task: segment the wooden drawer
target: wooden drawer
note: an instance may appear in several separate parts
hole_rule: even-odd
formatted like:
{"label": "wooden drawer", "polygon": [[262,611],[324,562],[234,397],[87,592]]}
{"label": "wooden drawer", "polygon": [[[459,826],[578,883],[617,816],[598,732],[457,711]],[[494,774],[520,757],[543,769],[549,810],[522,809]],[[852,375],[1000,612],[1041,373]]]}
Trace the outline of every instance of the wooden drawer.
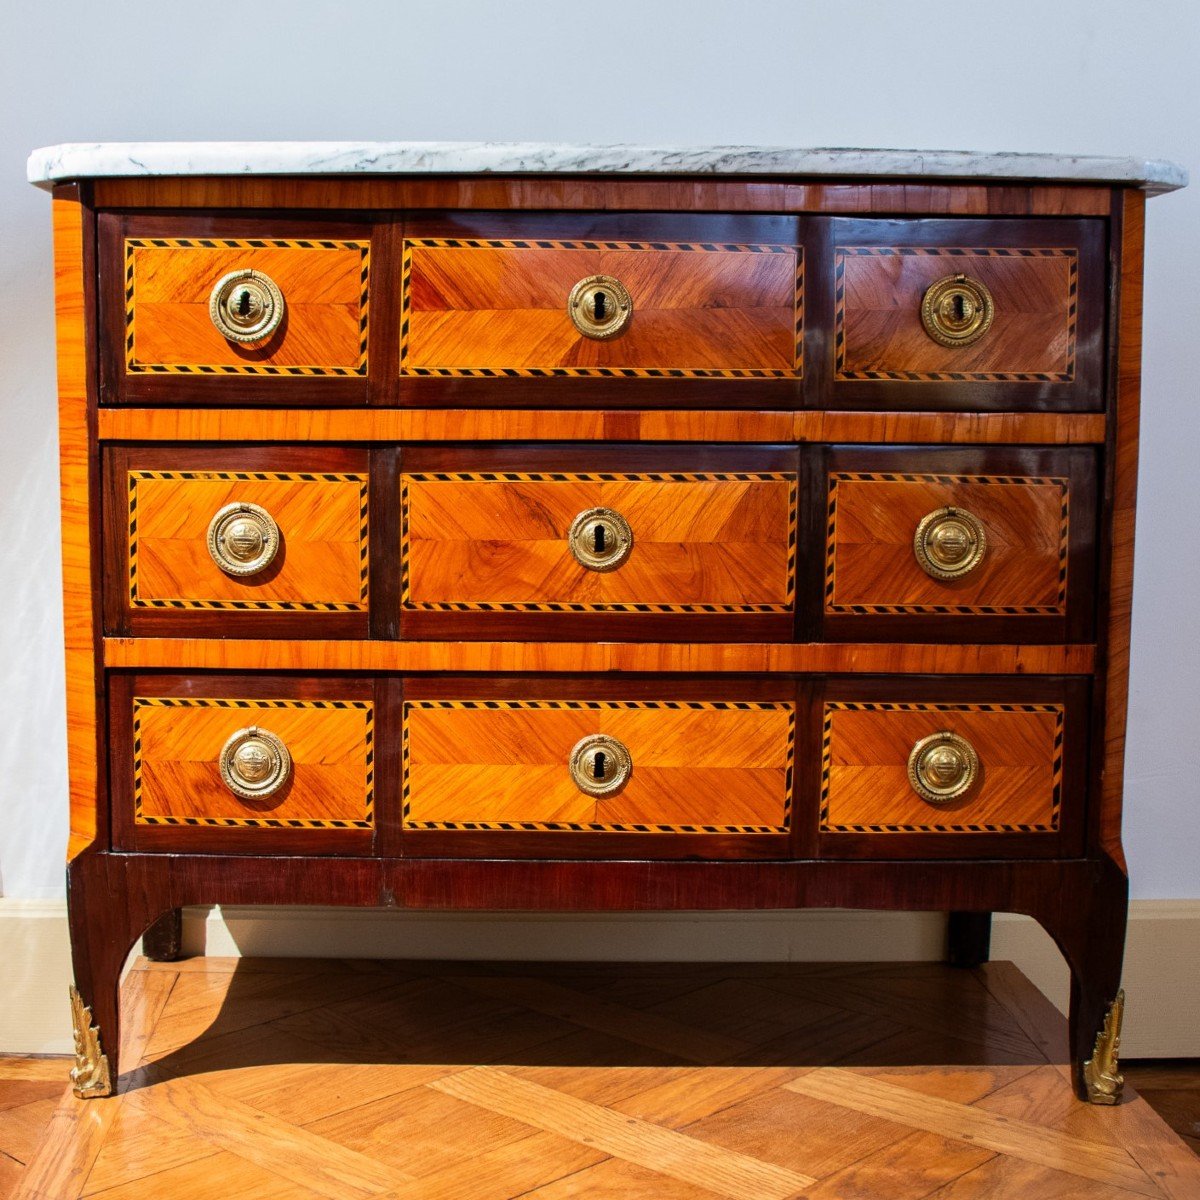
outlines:
{"label": "wooden drawer", "polygon": [[406,636],[498,636],[500,631],[545,636],[592,636],[602,631],[642,636],[657,628],[665,636],[724,637],[739,629],[744,636],[791,637],[796,599],[799,462],[795,450],[698,447],[669,451],[610,445],[576,449],[413,450],[405,453],[400,482],[401,532],[401,622]]}
{"label": "wooden drawer", "polygon": [[602,684],[556,684],[550,697],[546,681],[495,681],[482,692],[479,682],[446,680],[407,685],[403,712],[402,821],[409,853],[497,851],[534,855],[612,854],[623,841],[632,856],[778,854],[790,827],[795,736],[795,692],[785,681],[773,684],[773,699],[760,698],[769,686],[758,685],[754,699],[737,682],[714,681],[671,692],[634,680],[621,685],[627,699],[603,698]]}
{"label": "wooden drawer", "polygon": [[823,578],[810,584],[821,589],[820,609],[825,638],[850,640],[908,638],[1033,641],[1088,640],[1092,627],[1091,583],[1095,540],[1095,461],[1092,449],[965,450],[908,447],[901,449],[834,448],[825,454],[823,469]]}
{"label": "wooden drawer", "polygon": [[[833,297],[833,405],[872,404],[884,407],[1042,407],[1095,410],[1103,406],[1101,356],[1105,282],[1102,223],[1095,221],[869,221],[834,219],[827,229]],[[956,276],[966,276],[966,294],[947,283],[944,295],[937,289]]]}
{"label": "wooden drawer", "polygon": [[375,825],[375,705],[373,684],[333,680],[296,685],[263,678],[120,678],[113,697],[115,795],[127,798],[114,815],[114,843],[127,848],[332,849],[369,846]]}
{"label": "wooden drawer", "polygon": [[366,452],[314,452],[300,448],[274,447],[267,453],[237,449],[112,450],[106,459],[111,506],[108,626],[113,631],[163,630],[167,625],[193,631],[219,613],[221,635],[287,625],[298,634],[327,634],[336,628],[365,635],[369,600],[368,462]]}
{"label": "wooden drawer", "polygon": [[[102,356],[102,400],[147,402],[204,399],[222,405],[254,403],[277,396],[293,403],[366,402],[373,230],[365,225],[200,218],[102,214],[100,222],[105,335]],[[224,283],[233,316],[222,328],[219,295]],[[242,272],[254,272],[249,293]]]}
{"label": "wooden drawer", "polygon": [[821,704],[819,835],[822,855],[835,857],[1018,856],[1061,853],[1081,840],[1082,773],[1086,740],[1086,684],[1080,680],[972,681],[893,681],[830,681]]}
{"label": "wooden drawer", "polygon": [[[400,363],[402,376],[527,376],[637,378],[797,378],[802,374],[803,262],[792,219],[680,218],[663,218],[613,219],[496,218],[458,213],[454,221],[407,222],[402,254]],[[625,313],[627,324],[600,337],[580,331],[568,310],[575,284],[599,276],[616,279],[628,295],[605,286],[602,314]],[[592,300],[580,298],[584,313]]]}

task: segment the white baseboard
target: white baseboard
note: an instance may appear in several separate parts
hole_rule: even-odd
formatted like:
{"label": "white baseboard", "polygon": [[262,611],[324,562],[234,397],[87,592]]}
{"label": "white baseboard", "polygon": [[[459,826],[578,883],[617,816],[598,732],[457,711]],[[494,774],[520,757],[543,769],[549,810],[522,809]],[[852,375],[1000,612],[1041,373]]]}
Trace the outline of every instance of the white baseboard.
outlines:
{"label": "white baseboard", "polygon": [[[791,912],[559,914],[527,913],[412,913],[389,910],[231,907],[186,910],[184,943],[187,954],[239,956],[654,961],[892,961],[937,960],[943,955],[945,919],[941,914],[810,910]],[[1200,1024],[1194,1020],[1195,995],[1200,994],[1200,900],[1136,901],[1131,906],[1125,969],[1128,1002],[1122,1048],[1125,1057],[1200,1057]],[[0,987],[0,1052],[64,1053],[72,1049],[66,995],[70,974],[65,908],[62,903],[0,899],[0,963],[7,965]],[[1051,939],[1030,919],[1002,913],[994,921],[992,957],[1011,960],[1062,1009],[1066,1008],[1069,975]]]}

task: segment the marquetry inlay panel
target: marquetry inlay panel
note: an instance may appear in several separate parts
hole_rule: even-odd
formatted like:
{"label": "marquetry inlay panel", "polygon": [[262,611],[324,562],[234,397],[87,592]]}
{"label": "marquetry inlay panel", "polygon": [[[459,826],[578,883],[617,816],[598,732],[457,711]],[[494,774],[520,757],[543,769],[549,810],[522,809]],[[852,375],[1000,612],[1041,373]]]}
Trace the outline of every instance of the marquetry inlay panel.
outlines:
{"label": "marquetry inlay panel", "polygon": [[[803,302],[803,257],[799,246],[768,244],[419,238],[404,242],[402,273],[401,373],[407,375],[486,376],[739,377],[798,377],[802,374]],[[632,298],[633,314],[626,330],[608,340],[589,339],[576,329],[566,311],[571,288],[580,280],[597,274],[618,278]]]}
{"label": "marquetry inlay panel", "polygon": [[[368,475],[313,472],[161,471],[128,471],[128,597],[132,609],[208,609],[329,612],[366,610],[369,601]],[[234,502],[249,502],[266,510],[279,526],[280,547],[273,561],[263,570],[245,577],[222,571],[209,552],[207,533],[213,515]]]}
{"label": "marquetry inlay panel", "polygon": [[[125,370],[129,374],[365,376],[367,367],[370,249],[367,241],[141,237],[124,240]],[[284,297],[285,315],[279,330],[263,343],[241,344],[225,339],[210,320],[209,300],[213,287],[227,274],[246,268],[266,275],[278,285]]]}
{"label": "marquetry inlay panel", "polygon": [[[595,701],[416,700],[404,704],[403,757],[403,817],[406,830],[513,831],[561,831],[581,833],[782,834],[789,827],[795,739],[795,708],[791,702]],[[567,767],[572,748],[582,739],[598,732],[619,740],[628,749],[633,765],[628,784],[618,794],[597,798],[578,790]]]}
{"label": "marquetry inlay panel", "polygon": [[[824,605],[826,614],[868,614],[1059,615],[1066,612],[1071,484],[1067,478],[886,472],[834,472],[828,476]],[[914,535],[923,517],[948,505],[968,511],[978,519],[986,533],[986,550],[977,568],[955,579],[934,578],[921,567],[914,551]]]}
{"label": "marquetry inlay panel", "polygon": [[[407,610],[614,612],[790,612],[795,605],[798,485],[795,475],[744,473],[476,473],[403,474],[401,481],[402,534],[401,539],[402,606]],[[589,570],[572,555],[567,536],[578,513],[601,507],[614,510],[628,520],[634,543],[626,561],[612,571]]]}
{"label": "marquetry inlay panel", "polygon": [[[1059,829],[1063,767],[1064,707],[1058,704],[829,703],[824,706],[820,830],[825,833],[922,834],[1050,833]],[[918,741],[945,729],[960,735],[973,746],[981,763],[977,783],[966,795],[948,804],[928,804],[911,788],[907,766],[910,753]]]}
{"label": "marquetry inlay panel", "polygon": [[[138,696],[133,699],[133,801],[136,826],[178,826],[241,827],[275,830],[372,829],[374,825],[374,705],[368,701],[344,700],[317,701]],[[272,796],[250,801],[234,795],[222,781],[219,764],[222,748],[234,732],[253,725],[269,731],[283,742],[292,760],[289,782]]]}
{"label": "marquetry inlay panel", "polygon": [[[1070,383],[1075,377],[1078,306],[1078,252],[1072,248],[1036,247],[864,246],[838,246],[834,252],[835,311],[834,316],[835,371],[837,380],[887,380],[921,382]],[[961,273],[982,282],[994,296],[995,314],[990,330],[970,346],[947,347],[930,338],[922,324],[920,310],[925,291],[940,278]]]}

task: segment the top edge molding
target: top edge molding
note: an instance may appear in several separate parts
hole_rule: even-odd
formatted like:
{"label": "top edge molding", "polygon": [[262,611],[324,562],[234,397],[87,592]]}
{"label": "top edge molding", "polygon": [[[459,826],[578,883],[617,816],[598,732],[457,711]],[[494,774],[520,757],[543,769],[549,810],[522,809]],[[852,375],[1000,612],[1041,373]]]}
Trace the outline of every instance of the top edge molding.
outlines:
{"label": "top edge molding", "polygon": [[979,183],[997,182],[1114,184],[1141,188],[1152,196],[1187,186],[1188,171],[1171,161],[1124,157],[930,150],[777,147],[728,145],[688,147],[517,142],[297,142],[156,142],[66,143],[34,150],[27,163],[27,180],[44,188],[68,180],[132,177],[349,175],[354,176],[504,174],[700,175],[817,178],[950,180]]}

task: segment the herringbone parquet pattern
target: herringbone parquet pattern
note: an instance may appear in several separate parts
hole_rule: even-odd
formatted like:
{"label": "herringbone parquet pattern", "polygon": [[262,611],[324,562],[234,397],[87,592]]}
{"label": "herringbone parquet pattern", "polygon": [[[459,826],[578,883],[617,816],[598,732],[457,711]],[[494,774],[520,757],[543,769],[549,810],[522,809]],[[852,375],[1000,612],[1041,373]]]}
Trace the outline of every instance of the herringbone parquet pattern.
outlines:
{"label": "herringbone parquet pattern", "polygon": [[922,1200],[1115,1200],[1132,1197],[1200,1198],[1200,1162],[1137,1097],[1116,1109],[1095,1109],[1075,1101],[1065,1080],[1063,1020],[1010,964],[966,972],[928,964],[846,966],[436,964],[197,959],[176,964],[139,963],[125,984],[126,1071],[116,1100],[87,1103],[64,1097],[14,1194],[24,1200],[243,1200],[563,1200],[568,1196],[606,1200]]}

